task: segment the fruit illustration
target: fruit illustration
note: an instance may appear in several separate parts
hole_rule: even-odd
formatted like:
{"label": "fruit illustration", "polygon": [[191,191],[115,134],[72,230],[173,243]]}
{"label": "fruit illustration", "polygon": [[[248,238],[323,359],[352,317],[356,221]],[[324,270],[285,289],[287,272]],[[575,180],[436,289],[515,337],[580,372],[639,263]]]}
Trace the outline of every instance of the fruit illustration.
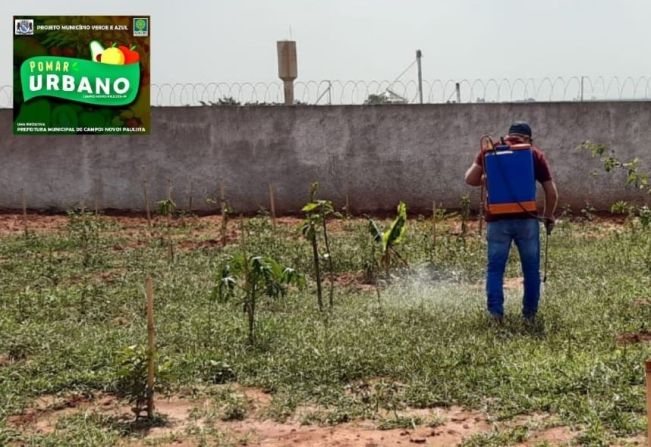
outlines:
{"label": "fruit illustration", "polygon": [[139,61],[140,57],[139,53],[133,50],[135,50],[135,45],[130,48],[122,45],[118,47],[120,51],[124,54],[125,62],[123,63],[127,64],[131,64],[136,63]]}
{"label": "fruit illustration", "polygon": [[94,61],[101,62],[101,58],[102,54],[104,51],[104,47],[97,41],[95,40],[90,42],[91,59]]}
{"label": "fruit illustration", "polygon": [[107,64],[120,65],[124,65],[125,61],[124,53],[118,48],[114,47],[111,47],[104,50],[101,55],[101,62]]}

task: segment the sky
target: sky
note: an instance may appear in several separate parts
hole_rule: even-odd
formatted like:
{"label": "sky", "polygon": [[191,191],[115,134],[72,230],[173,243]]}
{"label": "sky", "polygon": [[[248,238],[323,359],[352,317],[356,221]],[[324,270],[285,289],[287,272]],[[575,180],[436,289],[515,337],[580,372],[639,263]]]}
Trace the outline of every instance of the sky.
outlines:
{"label": "sky", "polygon": [[[416,49],[422,49],[423,79],[428,80],[592,76],[651,76],[651,34],[648,27],[651,5],[649,0],[302,0],[111,0],[1,0],[0,12],[9,26],[12,15],[151,15],[152,84],[277,81],[276,41],[292,38],[297,41],[298,61],[298,80],[394,80],[415,58]],[[12,30],[8,28],[0,40],[0,61],[0,85],[11,84]],[[401,80],[416,79],[416,70],[411,68]]]}

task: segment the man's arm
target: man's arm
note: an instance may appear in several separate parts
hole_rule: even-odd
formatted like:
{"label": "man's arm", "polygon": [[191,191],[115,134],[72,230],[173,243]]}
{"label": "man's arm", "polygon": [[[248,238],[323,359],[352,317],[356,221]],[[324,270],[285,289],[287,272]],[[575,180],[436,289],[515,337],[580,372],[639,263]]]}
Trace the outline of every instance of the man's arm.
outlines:
{"label": "man's arm", "polygon": [[480,186],[482,178],[483,170],[481,166],[474,162],[471,167],[466,171],[465,176],[465,181],[468,185],[475,186]]}
{"label": "man's arm", "polygon": [[548,219],[554,220],[554,213],[556,209],[558,200],[558,193],[557,188],[553,180],[548,181],[541,183],[545,193],[545,206],[543,216]]}

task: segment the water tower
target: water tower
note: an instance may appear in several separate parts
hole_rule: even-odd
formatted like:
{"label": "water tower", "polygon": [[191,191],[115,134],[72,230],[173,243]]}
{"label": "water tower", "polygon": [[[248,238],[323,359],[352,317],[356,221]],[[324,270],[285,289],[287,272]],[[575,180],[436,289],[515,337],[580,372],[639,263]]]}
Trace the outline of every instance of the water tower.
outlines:
{"label": "water tower", "polygon": [[294,87],[293,82],[297,76],[297,66],[296,41],[277,41],[278,65],[278,75],[284,84],[284,101],[285,105],[294,105]]}

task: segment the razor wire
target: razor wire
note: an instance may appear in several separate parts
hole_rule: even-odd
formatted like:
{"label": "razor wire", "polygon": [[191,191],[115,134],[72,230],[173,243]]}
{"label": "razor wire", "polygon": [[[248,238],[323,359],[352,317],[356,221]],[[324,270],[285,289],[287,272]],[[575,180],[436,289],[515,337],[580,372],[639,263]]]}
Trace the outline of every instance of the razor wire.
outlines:
{"label": "razor wire", "polygon": [[[560,101],[605,101],[614,100],[629,101],[651,100],[651,77],[596,77],[574,76],[570,77],[521,78],[444,80],[422,81],[423,102],[432,104],[453,103],[555,102]],[[279,81],[258,82],[163,84],[153,84],[151,92],[153,106],[244,105],[270,105],[283,103],[283,84]],[[363,104],[374,98],[380,102],[414,104],[419,102],[419,90],[417,81],[359,80],[321,80],[317,81],[295,81],[294,86],[294,96],[297,104],[319,105],[346,105]]]}
{"label": "razor wire", "polygon": [[[431,104],[456,103],[551,102],[562,101],[632,101],[651,100],[651,76],[629,77],[580,76],[558,77],[502,79],[501,78],[422,81],[423,102]],[[156,106],[180,107],[187,106],[238,105],[271,105],[283,103],[283,84],[279,81],[265,82],[164,83],[151,85],[151,105]],[[414,104],[419,102],[419,90],[417,81],[359,80],[322,80],[318,81],[296,81],[293,86],[296,104],[321,105],[351,105],[372,102]],[[13,103],[13,90],[10,85],[0,86],[0,108],[11,108]]]}

